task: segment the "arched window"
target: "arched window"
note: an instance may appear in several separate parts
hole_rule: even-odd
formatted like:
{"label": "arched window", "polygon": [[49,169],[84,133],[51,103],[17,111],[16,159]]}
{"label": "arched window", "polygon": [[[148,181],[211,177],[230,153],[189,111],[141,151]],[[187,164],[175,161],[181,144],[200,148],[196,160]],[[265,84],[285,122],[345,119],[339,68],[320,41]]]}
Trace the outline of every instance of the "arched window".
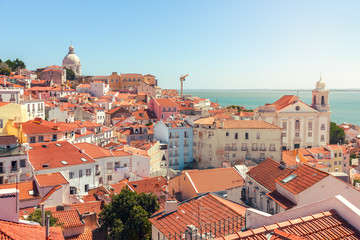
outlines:
{"label": "arched window", "polygon": [[321,105],[325,105],[325,97],[323,95],[321,98]]}
{"label": "arched window", "polygon": [[316,96],[314,96],[313,99],[313,104],[316,105]]}
{"label": "arched window", "polygon": [[295,130],[299,130],[300,128],[300,122],[301,121],[297,120],[295,122]]}

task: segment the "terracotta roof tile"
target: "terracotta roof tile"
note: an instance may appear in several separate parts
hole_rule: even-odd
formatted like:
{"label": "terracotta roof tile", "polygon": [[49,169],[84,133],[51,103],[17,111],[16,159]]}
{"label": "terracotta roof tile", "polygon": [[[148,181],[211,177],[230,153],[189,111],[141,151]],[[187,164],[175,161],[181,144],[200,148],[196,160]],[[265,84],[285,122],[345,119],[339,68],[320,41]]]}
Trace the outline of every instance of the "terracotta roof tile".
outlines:
{"label": "terracotta roof tile", "polygon": [[286,175],[290,173],[292,169],[286,168],[284,169],[280,168],[280,163],[277,162],[269,158],[268,158],[247,172],[247,175],[256,181],[270,191],[271,191],[275,190],[276,186],[275,181],[278,177]]}
{"label": "terracotta roof tile", "polygon": [[216,168],[218,169],[197,170],[193,170],[187,171],[183,174],[187,174],[191,180],[198,193],[212,192],[223,191],[227,189],[242,186],[244,185],[244,180],[238,172],[233,168]]}
{"label": "terracotta roof tile", "polygon": [[[286,175],[284,175],[276,179],[276,183],[283,187],[294,194],[297,194],[307,189],[323,179],[330,175],[327,173],[312,167],[311,166],[307,164],[303,164]],[[293,178],[292,179],[288,181],[284,182],[284,178],[285,179],[289,177]]]}
{"label": "terracotta roof tile", "polygon": [[72,144],[68,142],[64,141],[56,141],[58,142],[40,143],[31,144],[32,149],[28,151],[29,156],[29,160],[34,167],[35,171],[39,170],[66,167],[75,165],[92,163],[96,161],[84,153],[80,152],[80,150]]}
{"label": "terracotta roof tile", "polygon": [[276,202],[286,210],[291,208],[297,205],[291,201],[284,196],[279,193],[279,192],[275,190],[273,191],[265,194],[268,196]]}
{"label": "terracotta roof tile", "polygon": [[[244,213],[246,208],[240,205],[235,211],[234,203],[224,199],[219,200],[219,197],[210,193],[204,194],[178,204],[177,211],[167,214],[167,215],[163,212],[153,215],[149,220],[167,239],[170,234],[173,240],[176,233],[178,237],[180,233],[184,233],[188,225],[193,225],[198,228],[200,228],[199,223],[207,223],[206,227],[208,232],[211,224],[212,232],[216,238],[224,234],[223,228],[217,227],[215,232],[215,226],[220,226],[220,220],[223,224],[224,219],[232,219],[237,218],[238,220],[234,227],[240,231],[244,225],[244,221],[241,221],[241,216],[239,213],[239,209],[243,209]],[[201,207],[201,212],[199,212],[199,207]],[[203,226],[202,230],[204,230]]]}
{"label": "terracotta roof tile", "polygon": [[40,187],[54,186],[59,185],[67,184],[69,183],[65,178],[60,172],[55,172],[57,173],[52,173],[37,175],[35,177]]}
{"label": "terracotta roof tile", "polygon": [[34,180],[32,181],[26,181],[17,183],[5,184],[0,184],[0,189],[4,189],[17,188],[19,191],[19,199],[22,200],[29,200],[33,199],[40,198],[39,193]]}
{"label": "terracotta roof tile", "polygon": [[167,98],[157,98],[155,99],[154,99],[157,103],[159,106],[164,107],[178,107],[178,105],[173,101]]}
{"label": "terracotta roof tile", "polygon": [[[40,226],[36,225],[31,225],[20,223],[9,222],[0,220],[0,239],[9,240],[21,240],[25,239],[38,240],[42,240],[46,239],[45,232],[45,227]],[[51,227],[50,230],[50,240],[62,240],[64,239],[61,228],[57,227]]]}
{"label": "terracotta roof tile", "polygon": [[81,219],[78,211],[76,210],[65,210],[61,211],[58,211],[52,212],[53,217],[58,218],[58,219],[57,223],[61,223],[62,225],[61,227],[65,229],[69,228],[80,227],[85,225],[83,221]]}
{"label": "terracotta roof tile", "polygon": [[107,149],[93,144],[87,143],[78,143],[74,145],[76,146],[80,149],[84,150],[84,152],[94,159],[106,157],[112,157],[111,151]]}
{"label": "terracotta roof tile", "polygon": [[82,233],[81,234],[69,237],[64,238],[67,240],[93,240],[93,229],[88,229],[86,230]]}
{"label": "terracotta roof tile", "polygon": [[97,202],[91,202],[75,204],[67,205],[69,206],[71,210],[79,210],[77,211],[81,214],[94,212],[97,214],[99,214],[101,210],[101,202],[99,201],[95,201]]}
{"label": "terracotta roof tile", "polygon": [[335,210],[329,211],[313,215],[275,224],[245,231],[219,238],[216,240],[225,239],[237,240],[244,239],[254,240],[259,239],[295,239],[293,240],[302,239],[326,239],[330,240],[341,239],[360,239],[360,232],[349,224],[342,217],[337,214]]}
{"label": "terracotta roof tile", "polygon": [[[121,192],[122,188],[123,188],[125,183],[131,190],[132,190],[138,193],[156,193],[154,194],[161,192],[163,187],[167,185],[167,181],[164,177],[160,176],[158,177],[154,177],[146,179],[136,181],[126,182],[121,182],[117,184],[113,184],[112,187],[114,188],[114,192],[117,193]],[[120,191],[116,191],[116,190],[120,190]]]}

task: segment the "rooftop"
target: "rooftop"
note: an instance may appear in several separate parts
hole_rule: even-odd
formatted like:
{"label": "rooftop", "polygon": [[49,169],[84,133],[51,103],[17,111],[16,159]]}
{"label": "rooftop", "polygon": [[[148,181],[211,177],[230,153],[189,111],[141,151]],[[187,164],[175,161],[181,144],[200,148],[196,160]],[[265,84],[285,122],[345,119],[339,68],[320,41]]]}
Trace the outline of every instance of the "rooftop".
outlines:
{"label": "rooftop", "polygon": [[55,172],[57,173],[49,173],[45,174],[37,175],[35,177],[40,187],[44,187],[60,185],[67,184],[69,183],[65,178],[60,172]]}

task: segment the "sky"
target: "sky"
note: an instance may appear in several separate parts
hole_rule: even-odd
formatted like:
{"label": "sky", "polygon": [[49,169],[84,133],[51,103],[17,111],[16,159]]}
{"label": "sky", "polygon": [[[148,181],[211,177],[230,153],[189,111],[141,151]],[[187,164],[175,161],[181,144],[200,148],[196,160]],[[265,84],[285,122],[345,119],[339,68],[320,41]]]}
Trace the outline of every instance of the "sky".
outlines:
{"label": "sky", "polygon": [[71,41],[82,64],[82,74],[87,75],[109,75],[113,72],[151,74],[156,76],[160,87],[165,88],[180,88],[179,76],[189,74],[185,82],[185,89],[313,89],[321,74],[329,89],[360,88],[360,18],[359,13],[360,1],[306,0],[298,1],[238,0],[214,1],[210,0],[152,1],[147,0],[127,1],[86,1],[0,0],[0,8],[2,23],[0,38],[0,60],[19,58],[24,61],[30,70],[51,65],[61,65]]}

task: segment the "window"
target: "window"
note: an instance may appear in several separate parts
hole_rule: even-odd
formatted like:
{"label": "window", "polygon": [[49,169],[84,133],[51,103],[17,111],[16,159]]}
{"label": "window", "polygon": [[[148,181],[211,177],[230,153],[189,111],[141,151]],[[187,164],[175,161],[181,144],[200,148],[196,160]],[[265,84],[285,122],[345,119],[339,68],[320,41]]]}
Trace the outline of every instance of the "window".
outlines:
{"label": "window", "polygon": [[69,178],[72,179],[74,178],[74,172],[69,172]]}
{"label": "window", "polygon": [[112,175],[108,175],[107,178],[108,181],[112,181]]}
{"label": "window", "polygon": [[79,177],[80,179],[83,175],[83,174],[82,170],[79,170]]}
{"label": "window", "polygon": [[250,154],[248,152],[246,155],[246,159],[249,160],[250,158]]}
{"label": "window", "polygon": [[0,119],[0,128],[3,128],[3,119]]}
{"label": "window", "polygon": [[282,137],[286,137],[286,132],[282,132]]}
{"label": "window", "polygon": [[260,132],[257,132],[256,137],[256,139],[260,139]]}
{"label": "window", "polygon": [[234,138],[237,139],[238,139],[238,133],[235,133],[235,134]]}
{"label": "window", "polygon": [[86,169],[86,176],[90,176],[91,174],[91,169]]}
{"label": "window", "polygon": [[245,133],[245,139],[249,139],[249,134],[247,133]]}
{"label": "window", "polygon": [[84,189],[85,187],[85,192],[88,192],[89,188],[89,184],[85,184]]}
{"label": "window", "polygon": [[300,133],[299,132],[295,132],[295,137],[299,137],[300,135]]}
{"label": "window", "polygon": [[26,167],[26,161],[24,160],[20,160],[20,166],[21,168]]}
{"label": "window", "polygon": [[70,195],[77,194],[77,189],[76,188],[71,186],[70,189]]}
{"label": "window", "polygon": [[325,124],[321,124],[321,130],[325,130]]}
{"label": "window", "polygon": [[334,161],[334,165],[337,165],[337,161]]}
{"label": "window", "polygon": [[226,132],[226,137],[230,136],[229,135],[229,132]]}
{"label": "window", "polygon": [[113,168],[113,163],[112,162],[108,162],[107,164],[107,168],[108,170]]}
{"label": "window", "polygon": [[312,137],[312,132],[308,132],[308,137]]}
{"label": "window", "polygon": [[232,155],[233,158],[236,158],[236,154],[234,152]]}
{"label": "window", "polygon": [[57,134],[53,134],[53,141],[57,141]]}
{"label": "window", "polygon": [[295,130],[300,130],[300,122],[301,121],[297,120],[295,122]]}
{"label": "window", "polygon": [[319,141],[325,141],[325,139],[324,135],[321,135],[321,140]]}
{"label": "window", "polygon": [[260,151],[266,151],[266,147],[264,143],[261,143],[260,146]]}
{"label": "window", "polygon": [[184,133],[184,138],[187,138],[188,136],[188,134],[186,130]]}
{"label": "window", "polygon": [[311,131],[312,129],[312,122],[308,122],[308,130]]}
{"label": "window", "polygon": [[120,162],[115,162],[115,168],[120,168]]}
{"label": "window", "polygon": [[339,153],[339,157],[343,156],[341,155],[343,154]]}
{"label": "window", "polygon": [[321,105],[325,105],[325,97],[323,96],[321,96]]}
{"label": "window", "polygon": [[38,138],[38,142],[44,142],[44,137],[43,136],[39,136]]}
{"label": "window", "polygon": [[253,143],[252,145],[252,149],[253,151],[257,151],[258,150],[258,146],[257,143]]}
{"label": "window", "polygon": [[11,172],[13,172],[17,171],[17,161],[12,161],[11,164]]}
{"label": "window", "polygon": [[337,153],[334,153],[334,157],[336,158],[337,157]]}
{"label": "window", "polygon": [[36,138],[34,137],[30,137],[30,143],[35,143],[36,142]]}
{"label": "window", "polygon": [[269,150],[271,151],[275,151],[276,149],[275,148],[275,144],[270,144],[270,146]]}
{"label": "window", "polygon": [[243,151],[247,151],[247,144],[246,143],[242,143],[241,150]]}
{"label": "window", "polygon": [[282,123],[283,130],[286,130],[287,128],[287,123],[285,122]]}

